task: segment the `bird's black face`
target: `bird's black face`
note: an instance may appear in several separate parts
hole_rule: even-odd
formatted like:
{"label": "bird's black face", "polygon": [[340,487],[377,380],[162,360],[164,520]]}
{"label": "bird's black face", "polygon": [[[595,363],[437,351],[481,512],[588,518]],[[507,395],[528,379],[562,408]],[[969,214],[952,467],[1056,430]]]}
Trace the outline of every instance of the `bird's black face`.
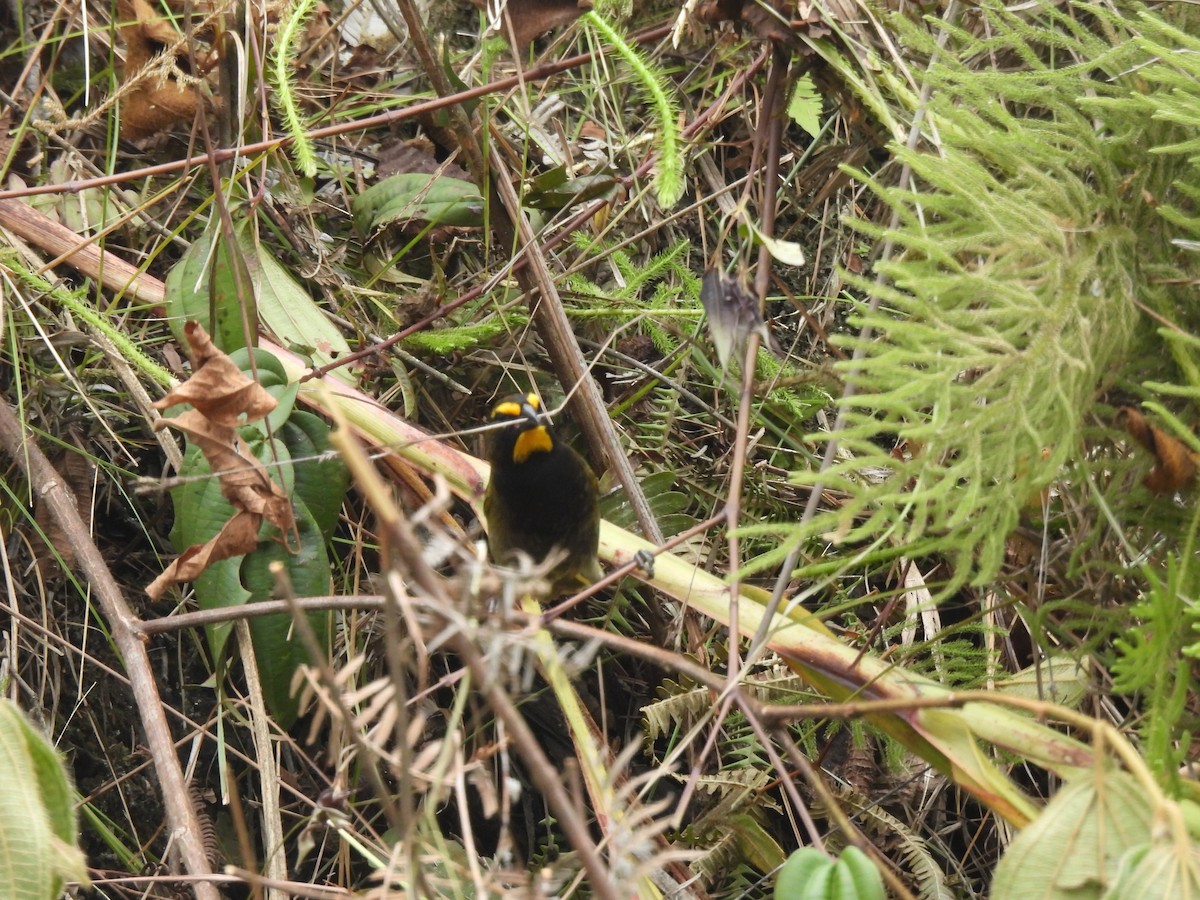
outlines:
{"label": "bird's black face", "polygon": [[493,464],[521,464],[534,454],[550,452],[555,446],[539,399],[534,393],[523,395],[517,394],[504,398],[494,406],[489,418],[492,423],[507,422],[507,426],[496,431],[492,439],[490,455]]}

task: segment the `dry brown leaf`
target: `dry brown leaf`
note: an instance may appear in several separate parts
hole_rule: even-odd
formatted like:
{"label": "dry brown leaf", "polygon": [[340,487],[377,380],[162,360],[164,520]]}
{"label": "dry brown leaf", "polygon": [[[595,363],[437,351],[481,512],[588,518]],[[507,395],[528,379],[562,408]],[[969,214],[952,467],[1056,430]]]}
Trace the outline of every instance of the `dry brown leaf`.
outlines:
{"label": "dry brown leaf", "polygon": [[1197,457],[1181,441],[1149,422],[1138,409],[1126,406],[1118,410],[1116,419],[1117,425],[1125,430],[1155,457],[1155,465],[1143,479],[1143,484],[1154,493],[1171,493],[1190,486],[1195,478],[1197,470]]}
{"label": "dry brown leaf", "polygon": [[275,408],[277,402],[218,349],[200,325],[191,321],[184,327],[194,368],[192,378],[153,404],[160,410],[186,402],[194,407],[154,423],[155,430],[171,427],[184,433],[201,451],[215,477],[219,478],[221,493],[237,512],[214,538],[204,544],[189,547],[146,590],[152,599],[159,599],[172,583],[193,580],[212,563],[253,551],[263,519],[288,536],[296,531],[291,501],[257,458],[246,452],[235,426],[262,418]]}
{"label": "dry brown leaf", "polygon": [[[592,0],[508,0],[504,13],[504,36],[512,37],[518,51],[523,52],[534,39],[546,31],[571,22],[592,8]],[[482,9],[483,0],[471,0]]]}
{"label": "dry brown leaf", "polygon": [[418,137],[410,140],[394,141],[384,144],[379,150],[376,168],[376,179],[381,180],[392,175],[405,173],[436,174],[465,181],[471,181],[471,175],[464,169],[453,162],[441,163],[437,160],[432,142],[426,137]]}
{"label": "dry brown leaf", "polygon": [[600,124],[590,119],[586,119],[581,125],[578,134],[578,139],[581,143],[590,140],[608,142],[610,136],[609,131]]}
{"label": "dry brown leaf", "polygon": [[136,82],[134,88],[123,96],[121,114],[121,133],[128,140],[139,140],[156,135],[183,121],[190,121],[203,101],[195,83],[183,84],[179,77],[169,75],[164,67],[159,74],[143,71],[149,66],[160,67],[165,62],[164,56],[182,37],[172,23],[146,0],[119,0],[118,10],[122,24],[121,31],[126,50],[123,83]]}
{"label": "dry brown leaf", "polygon": [[746,26],[760,39],[782,44],[789,44],[799,49],[798,32],[803,32],[812,38],[828,37],[833,33],[824,20],[819,6],[805,0],[790,2],[786,0],[776,0],[765,2],[749,2],[745,0],[710,0],[698,7],[696,16],[699,21],[712,25],[728,21],[740,26]]}
{"label": "dry brown leaf", "polygon": [[189,343],[188,354],[193,363],[193,375],[185,382],[153,404],[160,411],[179,404],[189,404],[213,422],[230,428],[263,418],[275,408],[277,402],[261,386],[243,373],[223,352],[218,349],[202,326],[194,322],[185,324],[185,334]]}
{"label": "dry brown leaf", "polygon": [[187,410],[172,418],[157,420],[155,430],[171,427],[182,432],[200,449],[215,475],[220,478],[222,495],[236,508],[258,515],[285,532],[292,526],[291,504],[289,499],[271,478],[262,462],[242,451],[242,443],[235,429],[211,422],[199,410]]}
{"label": "dry brown leaf", "polygon": [[210,565],[222,560],[251,553],[257,546],[257,539],[262,517],[248,512],[239,512],[226,523],[215,537],[204,544],[190,546],[175,560],[145,590],[152,601],[160,600],[173,584],[196,580]]}

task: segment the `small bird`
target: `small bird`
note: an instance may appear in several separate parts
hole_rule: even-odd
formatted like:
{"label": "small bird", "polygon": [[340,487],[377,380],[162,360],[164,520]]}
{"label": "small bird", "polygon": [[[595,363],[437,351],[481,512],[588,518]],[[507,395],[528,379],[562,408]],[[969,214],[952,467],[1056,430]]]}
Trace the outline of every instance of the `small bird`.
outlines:
{"label": "small bird", "polygon": [[554,553],[561,557],[549,574],[554,593],[573,592],[602,576],[598,560],[599,526],[598,483],[588,463],[572,448],[556,439],[536,394],[514,394],[495,403],[488,421],[505,425],[491,432],[488,454],[492,469],[484,500],[484,511],[487,521],[489,550],[494,563],[515,565],[521,552],[539,564]]}

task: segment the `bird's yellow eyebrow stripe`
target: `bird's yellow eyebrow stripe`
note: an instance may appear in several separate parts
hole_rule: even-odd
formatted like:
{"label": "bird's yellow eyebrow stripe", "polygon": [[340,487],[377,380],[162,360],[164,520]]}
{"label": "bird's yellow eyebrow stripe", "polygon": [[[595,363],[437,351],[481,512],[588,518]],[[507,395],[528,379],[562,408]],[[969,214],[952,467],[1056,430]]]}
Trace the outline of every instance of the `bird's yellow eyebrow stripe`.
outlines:
{"label": "bird's yellow eyebrow stripe", "polygon": [[520,404],[514,402],[507,402],[496,405],[493,410],[493,417],[499,416],[520,417],[522,413]]}

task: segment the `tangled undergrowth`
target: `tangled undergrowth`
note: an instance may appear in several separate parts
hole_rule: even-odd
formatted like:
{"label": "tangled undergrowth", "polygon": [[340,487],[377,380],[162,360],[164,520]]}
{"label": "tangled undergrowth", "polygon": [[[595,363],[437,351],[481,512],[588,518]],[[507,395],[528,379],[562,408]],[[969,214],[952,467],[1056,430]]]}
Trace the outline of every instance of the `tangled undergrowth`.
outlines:
{"label": "tangled undergrowth", "polygon": [[[1070,3],[1049,7],[780,2],[415,4],[118,3],[10,8],[4,20],[0,446],[4,446],[4,746],[0,835],[30,866],[0,862],[0,895],[127,897],[571,896],[826,897],[844,876],[861,896],[1065,896],[1083,884],[1102,896],[1200,896],[1194,777],[1198,358],[1200,24],[1188,4]],[[603,477],[601,558],[615,575],[579,598],[545,597],[538,570],[501,571],[485,559],[480,425],[496,397],[533,388]],[[55,779],[50,739],[74,785]]]}

